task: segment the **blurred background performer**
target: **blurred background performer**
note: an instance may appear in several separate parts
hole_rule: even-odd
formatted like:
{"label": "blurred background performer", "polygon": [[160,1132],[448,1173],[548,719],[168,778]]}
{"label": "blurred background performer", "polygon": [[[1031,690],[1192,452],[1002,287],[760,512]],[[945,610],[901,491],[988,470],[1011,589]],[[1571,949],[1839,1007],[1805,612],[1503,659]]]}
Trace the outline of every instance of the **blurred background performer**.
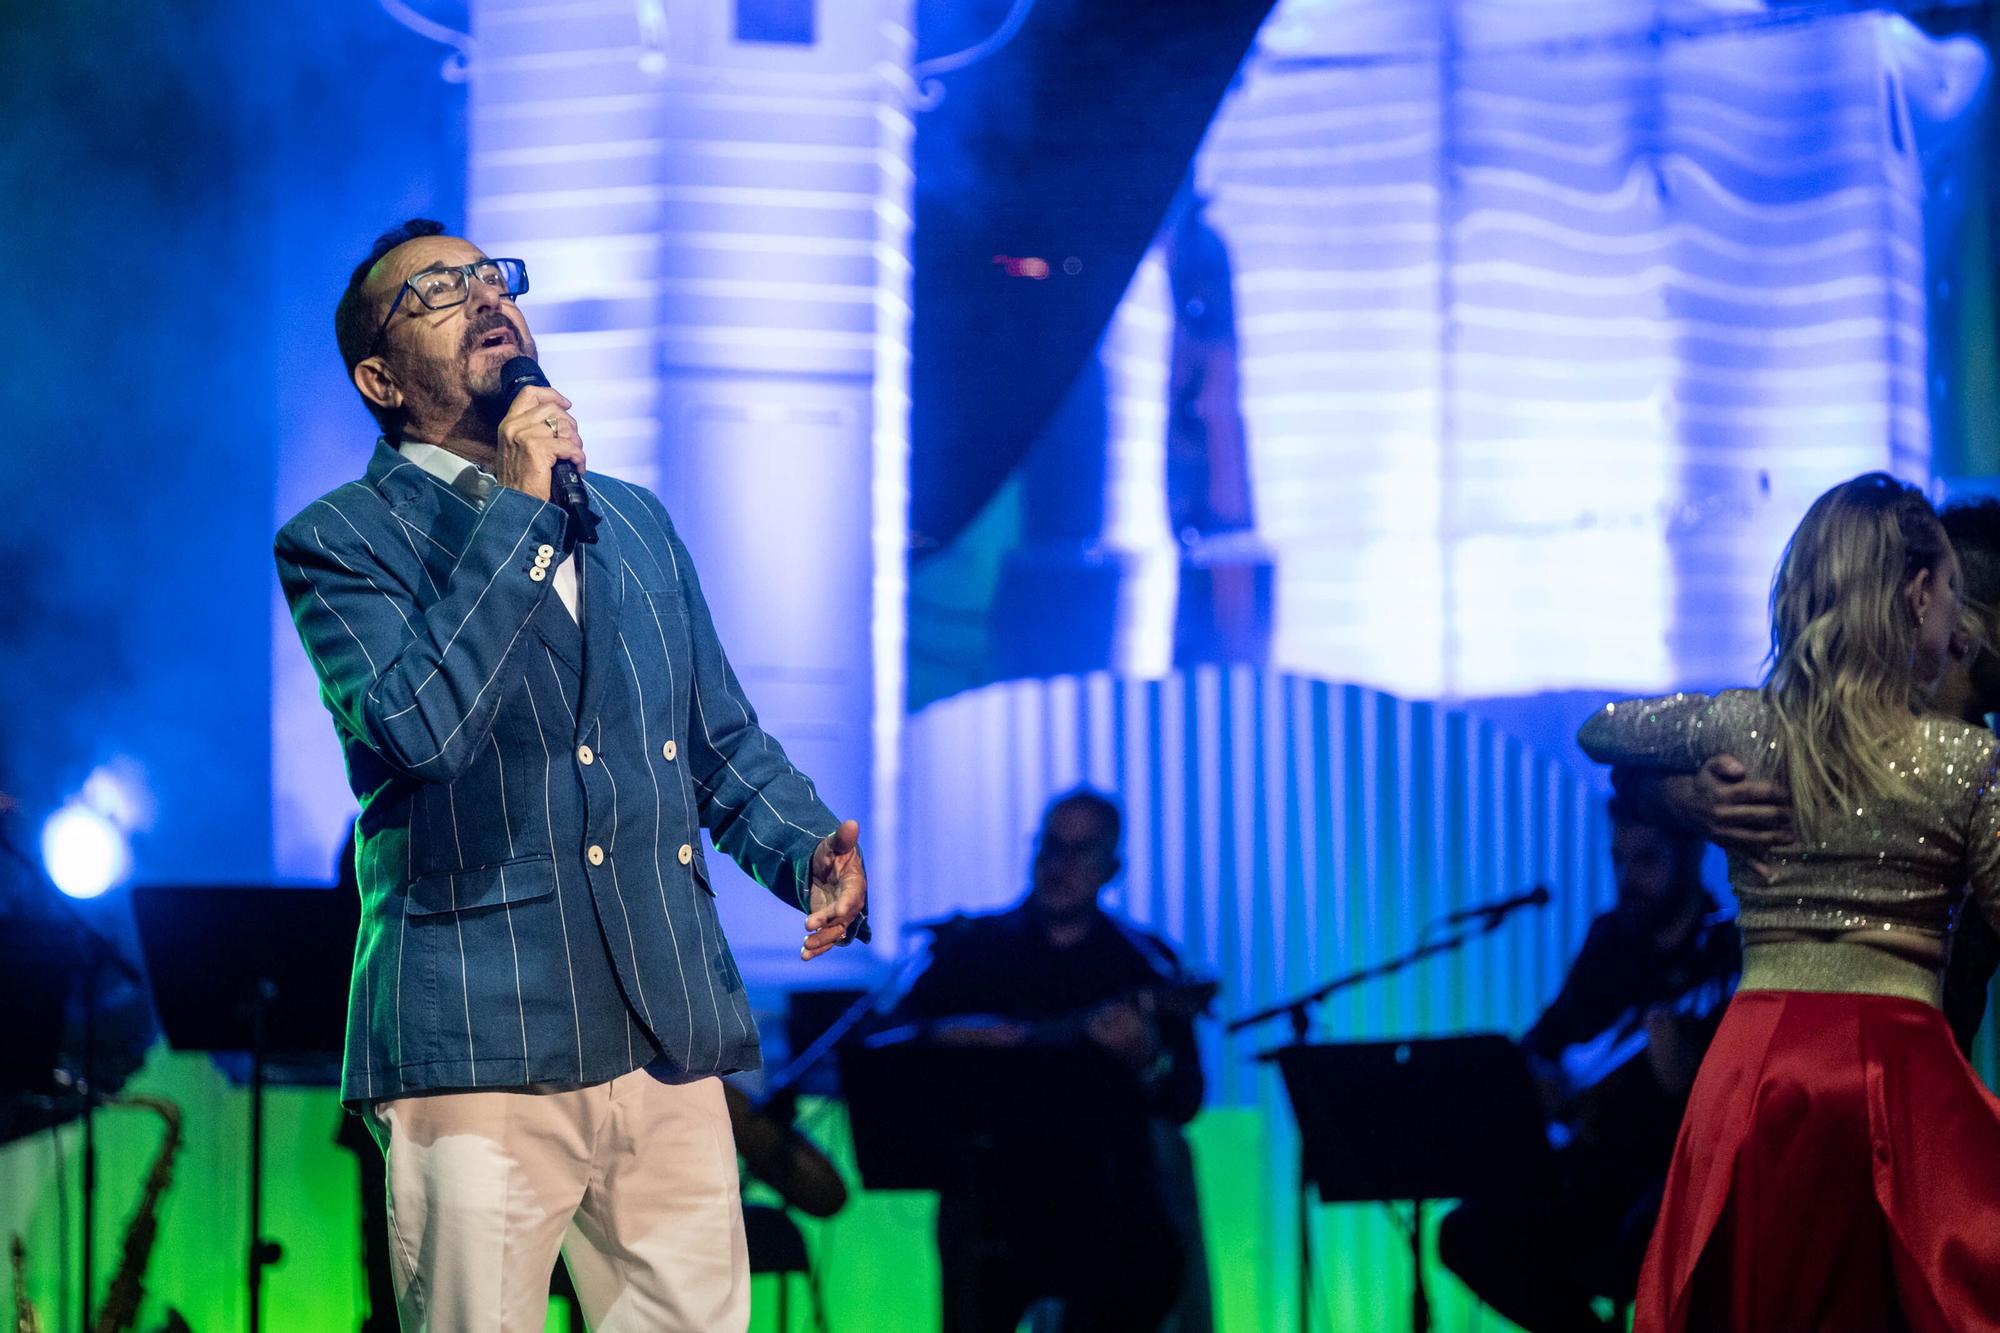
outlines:
{"label": "blurred background performer", "polygon": [[1763,688],[1610,704],[1585,723],[1579,742],[1597,761],[1691,772],[1718,754],[1741,754],[1754,777],[1788,785],[1799,835],[1758,862],[1732,855],[1731,880],[1742,910],[1744,976],[1695,1083],[1636,1300],[1636,1329],[1905,1328],[1924,1331],[2000,1329],[2000,1106],[1967,1065],[1939,1008],[1950,930],[1970,880],[1978,910],[2000,912],[2000,755],[1991,732],[1925,711],[1960,629],[1957,561],[1937,516],[1917,489],[1878,472],[1838,485],[1816,501],[1789,541],[1771,594],[1773,664]]}
{"label": "blurred background performer", "polygon": [[[1932,700],[1937,711],[1976,727],[1988,727],[2000,707],[2000,500],[1988,499],[1951,506],[1940,517],[1958,560],[1961,576],[1961,617],[1963,633],[1954,638]],[[1944,981],[1943,1009],[1961,1050],[1969,1054],[1987,1008],[1991,980],[2000,966],[2000,937],[1985,912],[1962,909],[1953,934]]]}
{"label": "blurred background performer", "polygon": [[503,385],[501,367],[535,348],[515,298],[528,290],[527,270],[418,219],[383,235],[354,270],[334,317],[343,362],[382,430],[364,476],[308,505],[276,538],[279,576],[341,741],[360,814],[355,868],[362,898],[342,1097],[367,1112],[385,1151],[396,1299],[404,1328],[541,1329],[551,1267],[561,1246],[592,1328],[714,1333],[748,1326],[748,1271],[735,1161],[720,1075],[758,1064],[757,1035],[709,893],[697,828],[806,918],[805,959],[856,936],[867,899],[854,822],[840,824],[758,723],[719,644],[687,550],[652,493],[601,475],[589,479],[587,513],[552,502],[553,465],[586,463],[570,402],[551,388]]}
{"label": "blurred background performer", "polygon": [[1470,1199],[1444,1218],[1439,1235],[1440,1257],[1485,1303],[1532,1333],[1594,1332],[1615,1326],[1592,1308],[1595,1297],[1626,1303],[1634,1290],[1688,1090],[1741,965],[1735,930],[1701,880],[1705,843],[1694,834],[1645,822],[1629,800],[1615,797],[1608,806],[1618,902],[1595,920],[1554,1001],[1523,1038],[1551,1123],[1556,1165],[1547,1189],[1531,1196]]}
{"label": "blurred background performer", "polygon": [[[1078,788],[1048,805],[1037,836],[1030,891],[1020,904],[1002,913],[950,921],[939,928],[930,960],[895,1007],[895,1018],[924,1021],[934,1041],[1017,1048],[1066,1038],[1106,1052],[1111,1075],[1139,1083],[1144,1111],[1129,1124],[1094,1133],[1089,1153],[1064,1144],[998,1145],[987,1178],[996,1189],[944,1191],[937,1214],[945,1333],[1011,1333],[1028,1307],[1047,1297],[1064,1302],[1063,1333],[1155,1333],[1173,1313],[1177,1333],[1205,1333],[1213,1324],[1191,1160],[1181,1129],[1200,1108],[1204,1086],[1189,1007],[1175,1000],[1189,989],[1173,951],[1159,938],[1104,910],[1099,896],[1121,869],[1122,814],[1109,797]],[[1054,1086],[1042,1090],[1051,1099],[1080,1095],[1076,1089]]]}

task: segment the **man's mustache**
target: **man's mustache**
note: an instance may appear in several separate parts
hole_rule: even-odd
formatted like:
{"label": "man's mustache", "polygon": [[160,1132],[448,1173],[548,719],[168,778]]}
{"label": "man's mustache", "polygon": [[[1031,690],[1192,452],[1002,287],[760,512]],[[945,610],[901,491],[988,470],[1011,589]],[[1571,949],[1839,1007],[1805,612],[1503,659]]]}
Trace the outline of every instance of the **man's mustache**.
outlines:
{"label": "man's mustache", "polygon": [[518,331],[498,312],[491,312],[486,316],[481,318],[469,326],[462,340],[462,351],[467,352],[474,350],[481,339],[496,329],[506,330],[514,339],[517,346],[522,345],[522,339]]}

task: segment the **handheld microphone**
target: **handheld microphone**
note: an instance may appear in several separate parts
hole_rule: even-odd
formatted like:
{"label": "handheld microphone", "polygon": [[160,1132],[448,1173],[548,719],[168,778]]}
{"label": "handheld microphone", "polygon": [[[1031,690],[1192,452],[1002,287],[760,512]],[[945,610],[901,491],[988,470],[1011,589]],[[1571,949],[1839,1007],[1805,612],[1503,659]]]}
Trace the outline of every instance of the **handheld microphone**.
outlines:
{"label": "handheld microphone", "polygon": [[[551,471],[556,502],[570,514],[575,530],[582,541],[594,541],[594,517],[589,509],[587,492],[573,463],[566,459],[557,459]],[[503,364],[500,375],[501,393],[511,400],[527,387],[553,387],[534,358],[523,355],[512,358]]]}
{"label": "handheld microphone", "polygon": [[1496,924],[1507,915],[1524,908],[1546,906],[1551,900],[1551,893],[1547,885],[1537,885],[1527,892],[1491,902],[1457,910],[1445,915],[1441,924],[1456,925],[1484,918],[1489,924]]}

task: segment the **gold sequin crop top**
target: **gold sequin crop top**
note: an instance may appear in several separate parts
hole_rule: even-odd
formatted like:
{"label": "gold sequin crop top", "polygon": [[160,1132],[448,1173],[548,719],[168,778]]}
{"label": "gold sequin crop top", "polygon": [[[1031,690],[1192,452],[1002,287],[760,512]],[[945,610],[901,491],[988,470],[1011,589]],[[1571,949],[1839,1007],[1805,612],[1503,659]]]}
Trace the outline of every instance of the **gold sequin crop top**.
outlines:
{"label": "gold sequin crop top", "polygon": [[[1892,768],[1906,780],[1902,789],[1829,818],[1805,843],[1775,849],[1762,859],[1772,870],[1767,880],[1733,854],[1728,868],[1746,938],[1759,929],[1817,932],[1909,930],[1940,938],[1950,931],[1968,884],[1990,918],[2000,925],[2000,743],[1990,731],[1942,717],[1914,718]],[[1609,704],[1583,725],[1578,741],[1591,758],[1607,764],[1691,772],[1718,753],[1740,757],[1755,778],[1770,780],[1780,777],[1768,706],[1756,691],[1734,690],[1711,696],[1689,693]]]}

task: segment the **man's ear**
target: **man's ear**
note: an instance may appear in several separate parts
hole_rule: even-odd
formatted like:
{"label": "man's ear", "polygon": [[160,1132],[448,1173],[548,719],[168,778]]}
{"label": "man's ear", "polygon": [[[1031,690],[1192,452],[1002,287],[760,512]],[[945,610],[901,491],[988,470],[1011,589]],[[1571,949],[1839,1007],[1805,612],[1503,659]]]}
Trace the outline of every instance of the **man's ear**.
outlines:
{"label": "man's ear", "polygon": [[387,409],[397,409],[403,406],[403,392],[393,372],[380,356],[371,356],[356,364],[352,373],[353,382],[364,398],[374,406]]}

